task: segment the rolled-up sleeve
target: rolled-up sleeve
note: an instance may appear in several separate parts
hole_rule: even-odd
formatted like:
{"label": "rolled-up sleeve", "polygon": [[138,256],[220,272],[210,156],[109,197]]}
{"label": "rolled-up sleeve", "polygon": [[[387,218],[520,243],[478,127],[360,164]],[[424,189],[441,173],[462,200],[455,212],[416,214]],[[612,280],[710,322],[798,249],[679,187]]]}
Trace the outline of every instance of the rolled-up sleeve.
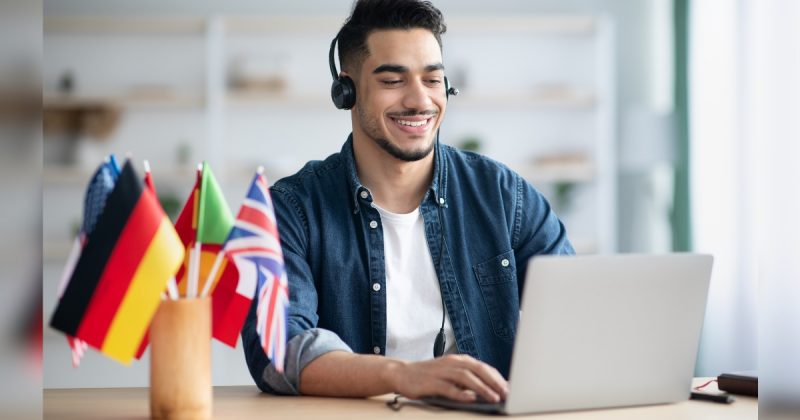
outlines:
{"label": "rolled-up sleeve", "polygon": [[315,328],[303,332],[293,337],[288,343],[285,364],[283,373],[277,372],[272,364],[268,364],[262,372],[261,380],[265,386],[260,388],[266,392],[284,395],[300,395],[300,374],[304,367],[320,356],[332,351],[341,351],[352,352],[351,348],[346,344],[333,332],[323,329]]}
{"label": "rolled-up sleeve", "polygon": [[317,310],[318,298],[311,269],[306,258],[308,239],[308,221],[297,199],[287,190],[278,186],[272,186],[271,191],[279,232],[289,287],[289,307],[287,311],[287,347],[283,373],[277,372],[261,347],[256,329],[256,310],[258,302],[254,299],[241,333],[245,356],[249,371],[257,386],[264,392],[285,395],[298,395],[300,387],[300,374],[305,366],[323,354],[333,351],[345,351],[352,352],[351,348],[336,334],[328,330],[316,328],[318,320]]}

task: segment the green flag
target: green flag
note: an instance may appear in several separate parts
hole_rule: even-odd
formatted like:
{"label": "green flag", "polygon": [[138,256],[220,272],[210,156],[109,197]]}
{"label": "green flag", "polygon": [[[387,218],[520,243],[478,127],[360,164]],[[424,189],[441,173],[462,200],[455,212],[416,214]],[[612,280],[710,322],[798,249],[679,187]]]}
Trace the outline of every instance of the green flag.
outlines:
{"label": "green flag", "polygon": [[200,243],[209,244],[220,244],[224,243],[234,223],[234,219],[226,202],[221,189],[216,181],[210,168],[206,162],[203,162],[202,175],[198,213],[197,232],[196,241]]}

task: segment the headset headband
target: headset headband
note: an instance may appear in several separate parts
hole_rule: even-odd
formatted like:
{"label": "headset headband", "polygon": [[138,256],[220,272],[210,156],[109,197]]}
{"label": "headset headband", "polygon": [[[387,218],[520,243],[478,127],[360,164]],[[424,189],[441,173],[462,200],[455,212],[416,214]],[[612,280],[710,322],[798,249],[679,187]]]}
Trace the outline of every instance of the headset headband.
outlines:
{"label": "headset headband", "polygon": [[340,77],[336,69],[335,61],[334,56],[335,49],[338,38],[338,33],[332,41],[329,52],[329,65],[333,80],[336,80]]}

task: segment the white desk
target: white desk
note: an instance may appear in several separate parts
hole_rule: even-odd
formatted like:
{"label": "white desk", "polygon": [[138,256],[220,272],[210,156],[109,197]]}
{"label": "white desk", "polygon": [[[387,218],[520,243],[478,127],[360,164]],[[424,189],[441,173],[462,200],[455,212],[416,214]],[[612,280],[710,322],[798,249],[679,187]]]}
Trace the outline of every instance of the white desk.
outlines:
{"label": "white desk", "polygon": [[[213,418],[232,419],[267,418],[301,420],[306,419],[368,419],[391,418],[420,419],[433,418],[440,419],[490,417],[465,412],[449,411],[406,405],[398,412],[394,412],[384,404],[393,398],[388,395],[365,399],[323,398],[311,397],[279,397],[263,394],[254,386],[222,386],[214,388]],[[149,418],[148,388],[95,388],[91,389],[49,389],[44,391],[43,413],[45,419],[116,419]],[[715,420],[758,419],[758,402],[756,398],[736,396],[737,401],[728,405],[710,402],[690,400],[674,404],[627,408],[555,413],[513,417],[514,419],[563,420],[593,419],[638,420],[671,420],[682,419]],[[716,390],[715,384],[711,384],[706,389]]]}

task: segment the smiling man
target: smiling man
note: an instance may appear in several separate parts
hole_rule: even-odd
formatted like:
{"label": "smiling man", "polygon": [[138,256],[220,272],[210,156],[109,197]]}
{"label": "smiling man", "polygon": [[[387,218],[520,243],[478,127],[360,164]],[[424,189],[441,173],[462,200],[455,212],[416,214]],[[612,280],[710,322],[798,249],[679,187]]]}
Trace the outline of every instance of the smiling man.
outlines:
{"label": "smiling man", "polygon": [[[489,401],[504,400],[526,262],[536,254],[574,253],[563,226],[540,193],[518,175],[496,161],[439,144],[437,133],[445,115],[449,93],[443,64],[441,36],[446,28],[440,11],[424,0],[359,0],[331,46],[332,94],[336,107],[351,110],[352,132],[339,152],[322,161],[309,162],[299,173],[278,181],[271,187],[290,288],[287,355],[284,373],[278,373],[260,348],[255,323],[255,300],[242,333],[248,367],[258,387],[269,393],[339,396],[367,396],[396,392],[411,398],[436,395],[469,402],[479,396]],[[341,74],[334,71],[333,48],[338,40]]]}

